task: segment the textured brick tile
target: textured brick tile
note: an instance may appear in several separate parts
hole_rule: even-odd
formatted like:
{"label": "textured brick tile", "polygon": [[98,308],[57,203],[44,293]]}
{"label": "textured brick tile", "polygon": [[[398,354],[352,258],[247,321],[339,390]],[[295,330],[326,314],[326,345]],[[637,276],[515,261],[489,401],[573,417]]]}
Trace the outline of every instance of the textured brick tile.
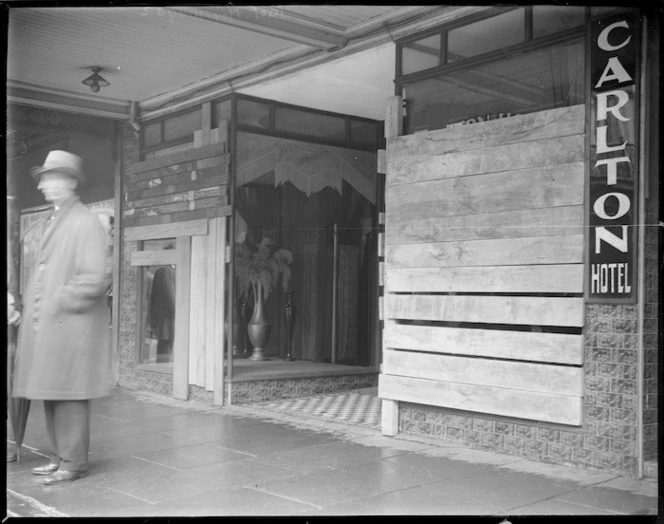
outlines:
{"label": "textured brick tile", "polygon": [[433,426],[431,423],[423,421],[417,421],[416,424],[416,431],[421,434],[426,435],[432,435],[433,433]]}
{"label": "textured brick tile", "polygon": [[527,440],[526,445],[526,451],[527,453],[535,456],[540,457],[546,454],[548,450],[548,443],[540,441],[534,440]]}
{"label": "textured brick tile", "polygon": [[517,437],[505,437],[505,448],[509,450],[513,450],[517,454],[521,454],[525,453],[527,440],[523,438]]}
{"label": "textured brick tile", "polygon": [[593,450],[581,449],[574,449],[573,455],[575,460],[584,465],[593,466],[597,465],[597,456],[598,452]]}
{"label": "textured brick tile", "polygon": [[610,439],[605,437],[601,437],[586,435],[584,438],[584,443],[583,447],[588,449],[602,451],[609,451],[610,447]]}
{"label": "textured brick tile", "polygon": [[637,417],[636,416],[636,412],[632,410],[618,409],[610,409],[610,421],[615,422],[626,424],[636,424]]}
{"label": "textured brick tile", "polygon": [[632,319],[620,318],[622,319],[614,319],[612,322],[612,330],[616,333],[637,333],[637,321]]}
{"label": "textured brick tile", "polygon": [[597,371],[598,375],[603,376],[615,378],[623,378],[623,373],[622,366],[612,363],[608,363],[600,362],[597,367]]}
{"label": "textured brick tile", "polygon": [[622,406],[616,406],[621,407],[624,409],[635,410],[638,408],[638,399],[637,395],[630,395],[622,394]]}
{"label": "textured brick tile", "polygon": [[637,351],[630,349],[619,348],[619,349],[614,350],[612,358],[613,361],[620,364],[635,364],[637,361]]}
{"label": "textured brick tile", "polygon": [[616,453],[601,453],[601,452],[597,454],[597,465],[604,470],[615,471],[621,471],[623,466],[623,455]]}
{"label": "textured brick tile", "polygon": [[509,436],[514,435],[514,424],[508,423],[496,422],[495,425],[495,432],[498,434]]}
{"label": "textured brick tile", "polygon": [[495,432],[494,431],[494,421],[479,419],[474,419],[473,422],[473,427],[472,425],[473,430],[491,433]]}
{"label": "textured brick tile", "polygon": [[473,444],[479,444],[481,441],[481,433],[477,431],[469,429],[467,429],[466,432],[466,441]]}
{"label": "textured brick tile", "polygon": [[648,409],[650,410],[644,410],[643,417],[643,423],[646,424],[656,424],[658,419],[657,415],[657,411],[653,409]]}
{"label": "textured brick tile", "polygon": [[591,376],[587,376],[585,381],[587,390],[596,391],[603,391],[610,392],[611,382],[609,377]]}
{"label": "textured brick tile", "polygon": [[631,441],[611,439],[610,451],[617,454],[626,455],[637,455],[637,445],[635,441]]}
{"label": "textured brick tile", "polygon": [[523,438],[531,439],[535,439],[537,435],[537,428],[523,425],[519,424],[515,424],[515,436]]}
{"label": "textured brick tile", "polygon": [[464,434],[465,430],[461,428],[453,427],[449,427],[448,425],[447,429],[446,434],[447,432],[447,437],[449,440],[458,441],[463,441],[464,439]]}
{"label": "textured brick tile", "polygon": [[444,423],[443,420],[444,415],[442,413],[435,411],[427,411],[425,420],[433,424],[440,424]]}
{"label": "textured brick tile", "polygon": [[617,393],[605,393],[601,392],[597,394],[597,405],[603,407],[622,408],[623,396]]}
{"label": "textured brick tile", "polygon": [[505,436],[496,434],[488,433],[482,433],[480,442],[483,445],[491,449],[500,449],[504,447],[505,443]]}
{"label": "textured brick tile", "polygon": [[590,390],[587,390],[584,395],[584,405],[587,406],[597,406],[598,404],[598,392]]}
{"label": "textured brick tile", "polygon": [[611,386],[611,390],[616,393],[627,394],[633,395],[637,393],[637,384],[635,380],[613,379]]}
{"label": "textured brick tile", "polygon": [[586,409],[586,416],[591,419],[598,421],[609,421],[611,418],[611,412],[610,408],[598,407],[590,407]]}
{"label": "textured brick tile", "polygon": [[572,433],[564,431],[560,431],[560,444],[564,446],[568,446],[572,448],[578,448],[582,447],[583,443],[583,434]]}
{"label": "textured brick tile", "polygon": [[608,319],[603,319],[595,318],[597,319],[592,319],[587,322],[586,328],[588,332],[596,332],[594,333],[603,332],[610,332],[612,327],[612,321]]}
{"label": "textured brick tile", "polygon": [[597,436],[601,437],[619,439],[623,438],[623,426],[618,424],[614,424],[607,422],[602,422],[598,424]]}
{"label": "textured brick tile", "polygon": [[644,369],[644,378],[649,379],[653,379],[657,378],[658,366],[658,364],[654,363],[656,364],[645,364]]}
{"label": "textured brick tile", "polygon": [[599,334],[598,336],[597,347],[589,348],[586,354],[587,359],[602,362],[611,362],[611,349],[617,347],[616,337],[612,334]]}
{"label": "textured brick tile", "polygon": [[414,410],[413,414],[412,415],[412,419],[415,421],[425,421],[426,419],[426,412],[423,410]]}
{"label": "textured brick tile", "polygon": [[565,460],[569,461],[573,460],[573,447],[554,443],[550,443],[548,450],[549,456],[554,457],[558,461]]}
{"label": "textured brick tile", "polygon": [[638,310],[637,306],[634,306],[630,305],[628,306],[621,306],[622,308],[622,314],[621,316],[625,319],[637,319],[638,317]]}
{"label": "textured brick tile", "polygon": [[637,472],[637,457],[623,457],[623,465],[622,469],[627,475],[635,476]]}
{"label": "textured brick tile", "polygon": [[542,441],[549,442],[560,442],[560,431],[552,429],[544,428],[538,428],[537,433],[537,439]]}
{"label": "textured brick tile", "polygon": [[622,368],[622,376],[621,378],[628,380],[637,380],[637,366],[635,365],[623,365]]}
{"label": "textured brick tile", "polygon": [[636,350],[638,343],[638,337],[635,335],[627,334],[622,336],[621,346],[625,349]]}

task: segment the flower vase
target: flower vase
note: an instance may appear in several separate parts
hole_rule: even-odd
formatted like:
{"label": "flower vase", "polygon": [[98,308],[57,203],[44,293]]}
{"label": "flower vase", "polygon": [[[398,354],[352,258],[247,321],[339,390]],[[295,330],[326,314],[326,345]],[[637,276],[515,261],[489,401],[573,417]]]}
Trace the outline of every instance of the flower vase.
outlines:
{"label": "flower vase", "polygon": [[271,325],[267,320],[263,299],[263,289],[260,283],[256,287],[256,297],[254,309],[252,316],[248,324],[247,330],[250,342],[254,347],[252,354],[248,359],[258,361],[265,360],[264,353],[264,347],[270,335]]}

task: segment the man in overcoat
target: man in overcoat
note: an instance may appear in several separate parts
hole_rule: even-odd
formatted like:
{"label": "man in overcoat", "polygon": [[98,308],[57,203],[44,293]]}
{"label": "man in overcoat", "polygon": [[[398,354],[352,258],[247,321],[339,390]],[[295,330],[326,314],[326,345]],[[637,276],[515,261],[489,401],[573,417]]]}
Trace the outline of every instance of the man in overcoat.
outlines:
{"label": "man in overcoat", "polygon": [[18,341],[13,396],[43,401],[47,431],[52,445],[53,457],[48,465],[32,468],[35,475],[45,475],[44,484],[54,484],[76,480],[87,475],[90,432],[90,400],[110,395],[115,384],[107,305],[105,294],[109,284],[106,269],[106,234],[98,217],[83,205],[76,193],[78,186],[86,182],[81,158],[66,151],[50,151],[42,167],[33,168],[32,174],[46,200],[54,205],[54,214],[49,221],[39,247],[38,262],[25,289],[23,316]]}

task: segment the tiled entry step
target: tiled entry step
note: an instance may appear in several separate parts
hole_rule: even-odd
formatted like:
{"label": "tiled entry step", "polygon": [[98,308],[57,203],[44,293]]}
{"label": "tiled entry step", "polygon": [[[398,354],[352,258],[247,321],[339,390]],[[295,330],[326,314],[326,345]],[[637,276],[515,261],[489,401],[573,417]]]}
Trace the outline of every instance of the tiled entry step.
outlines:
{"label": "tiled entry step", "polygon": [[263,409],[295,416],[300,416],[321,419],[376,429],[380,430],[381,414],[381,403],[379,398],[369,390],[357,390],[361,392],[354,392],[329,395],[321,395],[312,397],[287,399],[263,402],[252,404],[253,408]]}

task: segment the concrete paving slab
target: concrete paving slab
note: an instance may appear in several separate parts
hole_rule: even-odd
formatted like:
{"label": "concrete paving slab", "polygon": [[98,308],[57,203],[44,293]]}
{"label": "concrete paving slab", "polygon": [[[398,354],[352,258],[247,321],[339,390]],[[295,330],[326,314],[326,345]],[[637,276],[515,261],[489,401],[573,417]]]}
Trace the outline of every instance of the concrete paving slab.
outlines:
{"label": "concrete paving slab", "polygon": [[649,497],[657,497],[659,493],[658,490],[658,479],[652,478],[646,478],[638,480],[619,477],[615,477],[600,484],[596,487],[605,487],[618,489],[628,491],[632,493]]}
{"label": "concrete paving slab", "polygon": [[604,510],[589,506],[567,502],[557,499],[539,501],[532,504],[510,510],[509,516],[544,515],[548,516],[553,515],[581,516],[602,515],[618,515],[619,513],[607,510]]}
{"label": "concrete paving slab", "polygon": [[337,442],[328,443],[300,448],[291,451],[279,452],[261,456],[253,460],[278,466],[286,467],[307,473],[322,469],[335,469],[350,464],[359,464],[387,458],[399,454],[406,452],[402,450],[358,445],[353,442]]}
{"label": "concrete paving slab", "polygon": [[337,442],[337,438],[331,435],[321,433],[309,432],[299,430],[295,432],[289,431],[265,434],[256,434],[248,437],[242,436],[239,438],[225,438],[221,441],[216,441],[207,443],[208,445],[228,448],[258,457],[280,452],[284,452],[316,445]]}
{"label": "concrete paving slab", "polygon": [[305,504],[250,488],[241,488],[234,490],[219,490],[186,500],[160,506],[154,514],[156,516],[247,516],[289,516],[305,514],[306,510],[317,509]]}
{"label": "concrete paving slab", "polygon": [[657,510],[657,498],[637,495],[629,491],[611,488],[594,486],[581,488],[569,493],[556,497],[556,499],[566,502],[570,502],[590,506],[598,509],[607,510],[627,515],[649,513],[656,514]]}
{"label": "concrete paving slab", "polygon": [[194,445],[149,452],[144,452],[133,456],[140,459],[180,470],[185,470],[213,464],[248,458],[249,455],[230,449],[210,446],[205,444]]}

